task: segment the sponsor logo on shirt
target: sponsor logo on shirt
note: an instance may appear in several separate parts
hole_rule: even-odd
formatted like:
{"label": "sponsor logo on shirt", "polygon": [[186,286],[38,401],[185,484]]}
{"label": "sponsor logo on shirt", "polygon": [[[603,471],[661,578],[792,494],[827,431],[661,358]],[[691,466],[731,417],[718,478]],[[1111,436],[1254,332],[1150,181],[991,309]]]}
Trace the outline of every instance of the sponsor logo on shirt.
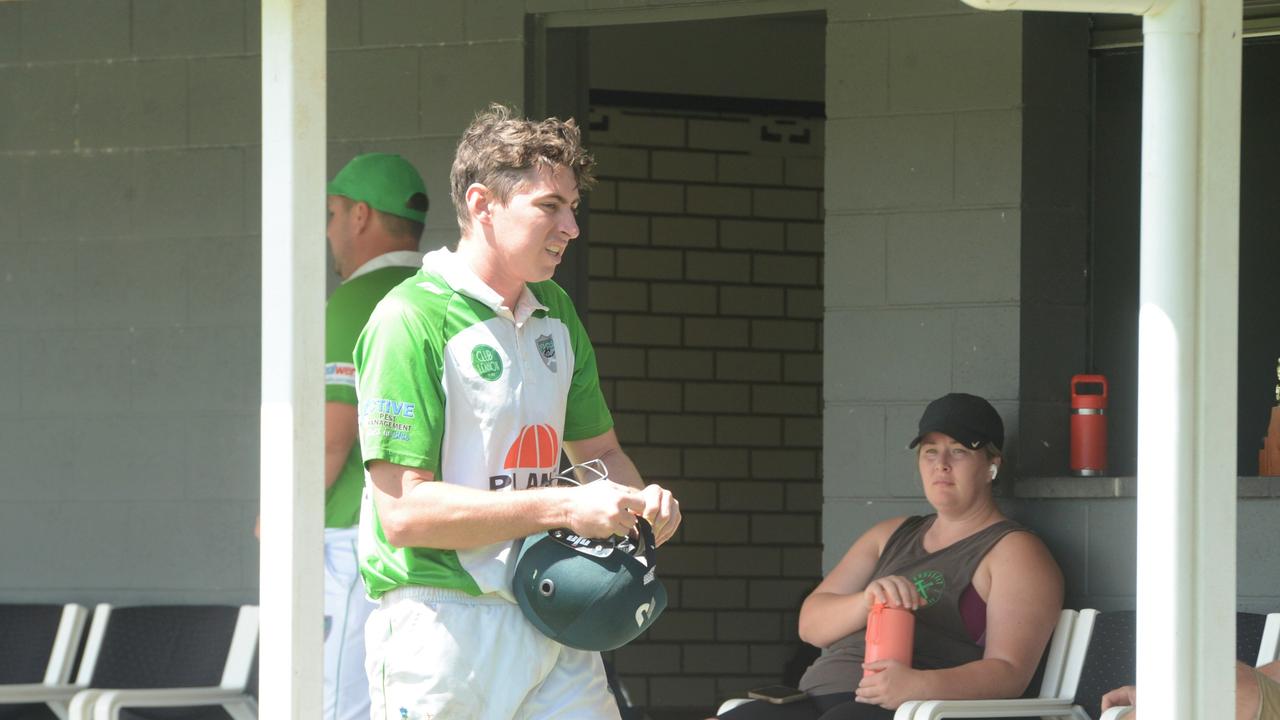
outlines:
{"label": "sponsor logo on shirt", "polygon": [[413,403],[380,398],[373,398],[359,403],[359,424],[366,435],[372,434],[395,440],[410,441],[413,427],[410,422],[416,417],[416,404]]}
{"label": "sponsor logo on shirt", "polygon": [[479,344],[474,347],[471,354],[472,366],[480,377],[490,382],[498,380],[503,372],[502,359],[496,350],[489,345]]}
{"label": "sponsor logo on shirt", "polygon": [[559,463],[560,450],[557,433],[551,425],[539,424],[523,426],[508,451],[503,464],[504,472],[489,477],[490,490],[517,489],[552,486],[552,475]]}
{"label": "sponsor logo on shirt", "polygon": [[539,355],[546,366],[553,374],[557,371],[555,344],[553,338],[549,335],[541,335],[536,338],[535,342]]}
{"label": "sponsor logo on shirt", "polygon": [[345,386],[354,388],[356,384],[356,375],[354,365],[350,363],[329,363],[325,365],[325,384]]}

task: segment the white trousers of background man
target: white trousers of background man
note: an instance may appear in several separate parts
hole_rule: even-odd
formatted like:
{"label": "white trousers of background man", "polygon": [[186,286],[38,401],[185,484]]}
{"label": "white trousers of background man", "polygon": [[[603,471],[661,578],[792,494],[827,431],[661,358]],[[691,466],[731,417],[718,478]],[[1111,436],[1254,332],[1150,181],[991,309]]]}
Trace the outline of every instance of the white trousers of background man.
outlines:
{"label": "white trousers of background man", "polygon": [[359,572],[357,545],[357,528],[325,528],[324,673],[323,720],[368,720],[370,713],[369,681],[365,671],[364,628],[368,616],[377,606],[367,598]]}

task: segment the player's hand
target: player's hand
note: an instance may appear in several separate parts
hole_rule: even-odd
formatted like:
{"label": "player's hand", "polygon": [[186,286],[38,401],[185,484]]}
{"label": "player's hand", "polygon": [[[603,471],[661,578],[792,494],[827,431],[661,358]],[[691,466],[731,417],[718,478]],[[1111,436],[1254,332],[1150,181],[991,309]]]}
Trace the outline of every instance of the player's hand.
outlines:
{"label": "player's hand", "polygon": [[682,520],[679,504],[670,491],[654,483],[646,486],[642,492],[644,503],[644,509],[642,515],[650,524],[654,533],[656,543],[659,547],[674,535]]}
{"label": "player's hand", "polygon": [[895,575],[882,577],[871,581],[864,591],[869,607],[877,602],[882,602],[888,607],[895,608],[918,609],[923,601],[916,586],[904,577]]}
{"label": "player's hand", "polygon": [[597,480],[578,487],[566,490],[574,495],[567,514],[567,526],[580,536],[591,538],[607,538],[613,535],[626,536],[635,529],[636,518],[645,508],[645,499],[639,490],[607,480]]}
{"label": "player's hand", "polygon": [[865,669],[876,671],[862,678],[856,690],[855,701],[863,703],[874,704],[889,709],[896,709],[903,703],[910,700],[917,700],[927,697],[927,691],[922,685],[922,676],[920,672],[896,660],[881,660],[864,664]]}

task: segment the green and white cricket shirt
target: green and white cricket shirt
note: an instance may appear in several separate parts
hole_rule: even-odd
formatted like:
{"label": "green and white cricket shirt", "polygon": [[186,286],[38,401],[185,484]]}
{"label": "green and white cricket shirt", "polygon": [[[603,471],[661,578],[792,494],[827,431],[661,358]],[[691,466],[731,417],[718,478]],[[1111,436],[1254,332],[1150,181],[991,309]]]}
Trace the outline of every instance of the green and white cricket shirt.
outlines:
{"label": "green and white cricket shirt", "polygon": [[[365,461],[378,460],[433,471],[436,480],[494,492],[519,492],[549,485],[559,463],[562,442],[595,437],[613,427],[601,390],[592,347],[567,293],[552,281],[527,284],[513,311],[453,253],[440,249],[425,256],[422,270],[387,294],[374,311],[357,344],[355,352],[362,452]],[[515,561],[510,541],[463,550],[393,547],[387,542],[376,513],[366,494],[360,522],[361,571],[371,598],[406,584],[458,589],[471,594],[498,593],[511,600],[507,563]]]}
{"label": "green and white cricket shirt", "polygon": [[[358,337],[375,306],[388,291],[413,274],[421,265],[422,252],[414,251],[399,251],[379,255],[358,268],[336,289],[326,304],[325,331],[325,401],[357,405],[353,352]],[[355,442],[334,484],[327,489],[325,507],[325,528],[346,528],[355,526],[358,522],[360,501],[364,485],[364,473],[359,443]]]}

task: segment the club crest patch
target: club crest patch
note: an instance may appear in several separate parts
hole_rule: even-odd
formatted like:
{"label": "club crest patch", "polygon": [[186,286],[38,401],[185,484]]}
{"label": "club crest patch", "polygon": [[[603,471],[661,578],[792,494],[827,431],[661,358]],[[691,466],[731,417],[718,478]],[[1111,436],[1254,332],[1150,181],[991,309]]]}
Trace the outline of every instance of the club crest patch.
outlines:
{"label": "club crest patch", "polygon": [[554,340],[550,335],[539,335],[535,341],[536,347],[542,360],[549,370],[554,373],[557,371],[556,354]]}

